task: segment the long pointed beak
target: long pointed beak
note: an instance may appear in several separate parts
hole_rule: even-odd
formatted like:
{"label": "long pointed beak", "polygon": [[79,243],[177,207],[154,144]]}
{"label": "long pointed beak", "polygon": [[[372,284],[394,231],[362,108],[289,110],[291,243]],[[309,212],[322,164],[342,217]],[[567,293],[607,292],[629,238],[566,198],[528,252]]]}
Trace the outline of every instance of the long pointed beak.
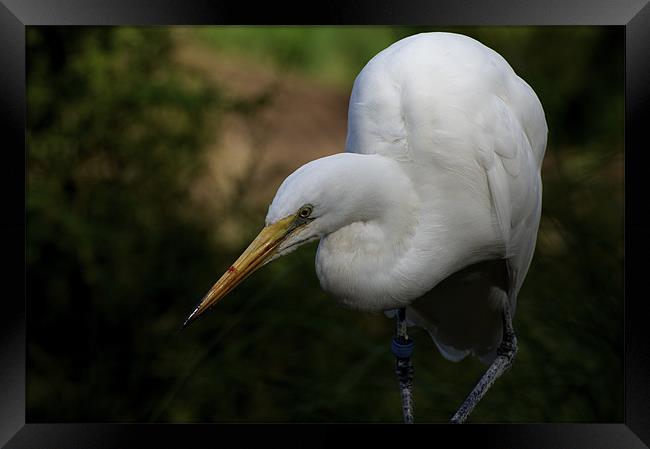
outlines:
{"label": "long pointed beak", "polygon": [[181,328],[185,328],[211,307],[224,297],[244,280],[271,259],[280,244],[296,227],[296,217],[292,215],[264,228],[237,260],[232,264],[217,282],[213,286],[186,320]]}

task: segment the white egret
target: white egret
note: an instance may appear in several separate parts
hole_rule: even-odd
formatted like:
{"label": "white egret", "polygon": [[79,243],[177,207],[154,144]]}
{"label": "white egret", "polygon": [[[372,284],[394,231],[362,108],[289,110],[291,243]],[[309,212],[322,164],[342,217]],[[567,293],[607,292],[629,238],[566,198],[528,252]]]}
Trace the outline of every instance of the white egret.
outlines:
{"label": "white egret", "polygon": [[[383,311],[398,318],[399,343],[409,343],[405,325],[426,328],[445,359],[459,361],[471,353],[490,366],[451,421],[463,422],[497,377],[509,368],[518,348],[512,322],[519,292],[533,255],[540,217],[542,188],[540,172],[547,139],[547,126],[541,103],[532,88],[522,80],[499,54],[474,39],[458,34],[436,32],[414,35],[398,41],[372,58],[356,78],[349,103],[346,152],[308,162],[284,180],[269,208],[265,227],[240,257],[213,286],[186,321],[186,326],[218,301],[258,268],[314,239],[320,239],[315,264],[321,287],[347,306],[366,311]],[[411,422],[409,366],[403,364],[400,378],[406,422]],[[398,364],[411,354],[397,347]]]}

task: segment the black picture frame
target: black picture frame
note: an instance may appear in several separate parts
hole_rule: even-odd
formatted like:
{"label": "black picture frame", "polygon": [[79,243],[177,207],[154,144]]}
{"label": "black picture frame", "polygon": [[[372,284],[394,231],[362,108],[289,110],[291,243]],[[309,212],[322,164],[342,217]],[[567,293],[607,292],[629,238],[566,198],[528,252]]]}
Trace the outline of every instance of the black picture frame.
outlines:
{"label": "black picture frame", "polygon": [[[8,448],[153,446],[160,447],[214,446],[235,437],[240,441],[274,433],[285,438],[297,430],[308,433],[309,441],[332,438],[331,426],[261,426],[253,432],[244,432],[241,426],[194,424],[173,425],[153,424],[38,424],[25,422],[25,313],[27,281],[25,275],[25,127],[26,113],[25,90],[25,27],[29,25],[111,25],[278,24],[349,24],[468,25],[616,25],[625,27],[625,408],[624,423],[597,424],[437,425],[422,436],[442,442],[449,440],[461,446],[478,441],[484,447],[569,448],[647,448],[650,443],[650,338],[646,321],[649,314],[645,291],[645,256],[650,253],[650,216],[647,205],[646,166],[648,147],[644,131],[650,122],[650,7],[647,0],[612,1],[608,0],[537,1],[533,0],[459,0],[398,2],[386,0],[358,2],[347,4],[338,1],[300,7],[269,2],[253,5],[237,2],[157,0],[137,3],[124,0],[1,0],[0,11],[0,74],[0,110],[2,114],[2,154],[4,161],[0,166],[0,194],[2,209],[1,233],[4,266],[2,271],[3,298],[0,310],[0,444]],[[369,434],[404,438],[393,427],[375,426]]]}

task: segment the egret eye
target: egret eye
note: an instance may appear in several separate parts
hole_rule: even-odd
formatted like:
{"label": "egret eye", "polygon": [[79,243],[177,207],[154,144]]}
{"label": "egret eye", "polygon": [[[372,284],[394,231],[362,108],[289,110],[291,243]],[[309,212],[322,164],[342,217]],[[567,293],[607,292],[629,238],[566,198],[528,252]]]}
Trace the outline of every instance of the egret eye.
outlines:
{"label": "egret eye", "polygon": [[306,218],[310,216],[312,212],[312,206],[308,205],[304,205],[299,211],[298,214],[300,218]]}

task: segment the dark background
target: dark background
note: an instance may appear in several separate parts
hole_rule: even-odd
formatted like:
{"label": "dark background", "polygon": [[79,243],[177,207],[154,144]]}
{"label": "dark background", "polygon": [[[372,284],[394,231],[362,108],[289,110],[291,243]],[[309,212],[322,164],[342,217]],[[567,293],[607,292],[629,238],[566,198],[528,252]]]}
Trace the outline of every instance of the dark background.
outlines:
{"label": "dark background", "polygon": [[[375,53],[403,36],[435,29],[318,27],[68,28],[29,27],[27,33],[28,94],[27,215],[27,421],[162,422],[299,421],[401,421],[389,344],[394,324],[384,317],[345,310],[320,290],[313,268],[314,244],[263,268],[197,323],[180,334],[177,329],[189,311],[262,226],[267,206],[281,180],[305,161],[343,150],[347,102],[354,76]],[[537,251],[519,298],[515,327],[519,333],[520,352],[514,368],[496,384],[471,417],[473,422],[622,422],[623,416],[623,27],[461,28],[452,29],[474,37],[501,53],[537,93],[545,109],[549,127],[549,142],[543,170],[544,202]],[[443,360],[425,332],[415,331],[415,396],[417,421],[447,421],[486,368],[473,358],[456,364]]]}

